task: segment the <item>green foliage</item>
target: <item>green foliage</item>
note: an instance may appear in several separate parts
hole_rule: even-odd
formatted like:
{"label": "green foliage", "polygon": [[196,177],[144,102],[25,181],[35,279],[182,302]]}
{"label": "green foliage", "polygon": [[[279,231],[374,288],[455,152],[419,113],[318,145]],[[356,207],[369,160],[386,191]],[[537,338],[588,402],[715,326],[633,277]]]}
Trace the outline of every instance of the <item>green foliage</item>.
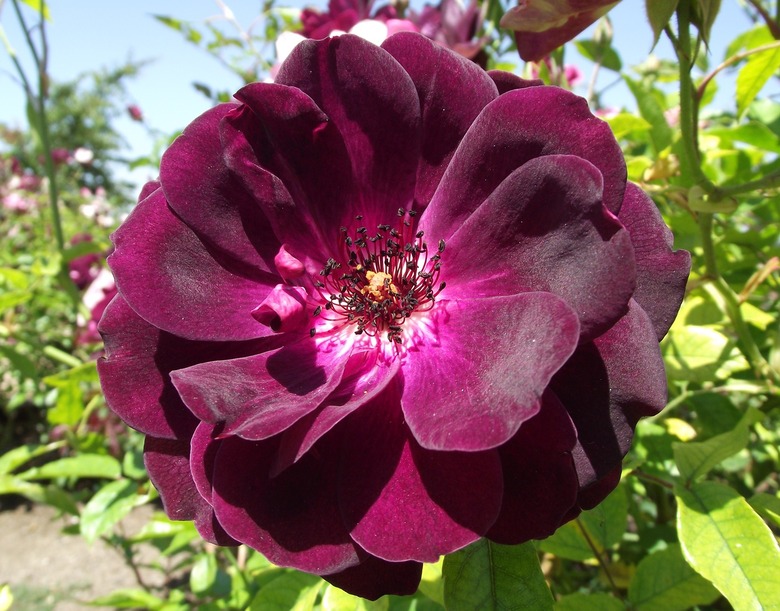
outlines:
{"label": "green foliage", "polygon": [[553,599],[540,569],[536,549],[531,543],[515,546],[499,545],[483,539],[445,558],[443,569],[445,607],[454,611],[520,609],[552,609]]}

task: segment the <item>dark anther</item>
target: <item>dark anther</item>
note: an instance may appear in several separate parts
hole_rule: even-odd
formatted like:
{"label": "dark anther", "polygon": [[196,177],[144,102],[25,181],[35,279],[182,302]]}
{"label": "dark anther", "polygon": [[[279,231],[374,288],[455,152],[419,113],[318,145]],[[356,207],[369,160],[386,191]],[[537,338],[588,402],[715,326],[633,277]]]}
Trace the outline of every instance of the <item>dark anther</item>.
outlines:
{"label": "dark anther", "polygon": [[321,313],[322,309],[322,306],[317,306],[314,311],[313,316],[317,316]]}
{"label": "dark anther", "polygon": [[316,329],[315,328],[311,328],[309,331],[309,333],[310,337],[314,337],[316,333]]}

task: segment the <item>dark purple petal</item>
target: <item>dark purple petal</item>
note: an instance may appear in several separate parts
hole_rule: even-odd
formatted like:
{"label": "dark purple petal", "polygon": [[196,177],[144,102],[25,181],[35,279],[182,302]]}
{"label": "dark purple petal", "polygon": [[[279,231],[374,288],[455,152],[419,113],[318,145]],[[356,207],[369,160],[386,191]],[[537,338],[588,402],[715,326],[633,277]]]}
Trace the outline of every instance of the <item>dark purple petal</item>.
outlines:
{"label": "dark purple petal", "polygon": [[345,35],[320,41],[307,40],[298,45],[279,71],[276,83],[300,88],[321,108],[341,134],[353,168],[355,201],[352,206],[364,216],[364,224],[371,227],[392,221],[396,209],[412,204],[421,144],[420,119],[420,104],[415,87],[409,76],[390,54],[369,42],[352,35]]}
{"label": "dark purple petal", "polygon": [[542,3],[538,0],[519,0],[518,5],[510,9],[500,20],[501,27],[516,31],[515,35],[520,56],[524,61],[539,61],[563,44],[571,40],[614,7],[621,0],[546,0]]}
{"label": "dark purple petal", "polygon": [[439,556],[460,549],[483,535],[495,520],[501,505],[502,475],[497,452],[434,452],[422,449],[416,442],[404,422],[399,403],[400,387],[393,392],[385,392],[375,402],[354,414],[345,422],[342,464],[339,481],[339,500],[344,518],[354,540],[370,554],[389,561],[415,560],[422,562],[435,562]]}
{"label": "dark purple petal", "polygon": [[185,340],[159,330],[140,318],[127,304],[121,296],[117,296],[109,305],[100,323],[100,330],[105,342],[105,356],[98,360],[97,365],[105,397],[110,408],[132,427],[155,437],[166,438],[188,438],[197,420],[182,402],[170,380],[169,373],[173,370],[189,366],[209,359],[234,358],[267,350],[274,346],[262,340],[243,342],[196,342]]}
{"label": "dark purple petal", "polygon": [[359,597],[371,600],[375,600],[384,595],[406,596],[414,594],[418,588],[422,572],[422,564],[415,562],[388,562],[372,556],[361,554],[360,564],[346,569],[338,573],[323,575],[324,579],[339,588]]}
{"label": "dark purple petal", "polygon": [[460,141],[484,106],[497,97],[497,91],[493,82],[484,71],[471,61],[428,39],[410,32],[403,32],[389,38],[382,45],[403,67],[414,82],[422,109],[423,132],[415,195],[416,209],[424,209],[430,200]]}
{"label": "dark purple petal", "polygon": [[647,314],[632,299],[628,314],[606,333],[592,343],[581,346],[552,380],[551,387],[571,416],[578,433],[578,442],[573,454],[581,488],[585,488],[617,467],[630,447],[634,427],[639,418],[656,414],[664,407],[666,400],[666,378],[654,328]]}
{"label": "dark purple petal", "polygon": [[517,434],[498,449],[504,474],[504,491],[501,514],[486,535],[489,539],[502,544],[518,544],[531,539],[542,539],[552,534],[563,522],[566,515],[577,500],[578,482],[571,453],[576,441],[576,433],[570,418],[554,394],[549,392],[544,394],[541,411],[534,417],[523,423]]}
{"label": "dark purple petal", "polygon": [[348,356],[318,350],[314,341],[308,338],[269,352],[232,360],[203,363],[173,372],[171,378],[183,401],[200,420],[212,423],[224,423],[221,435],[238,435],[246,439],[266,439],[283,431],[317,407],[339,384]]}
{"label": "dark purple petal", "polygon": [[581,336],[586,341],[600,335],[625,313],[636,283],[633,249],[629,234],[602,203],[601,175],[593,165],[579,157],[551,155],[531,160],[512,173],[448,240],[442,263],[442,277],[448,284],[447,296],[505,295],[523,291],[547,291],[560,296],[579,315]]}
{"label": "dark purple petal", "polygon": [[275,234],[296,253],[324,261],[330,254],[328,247],[336,243],[339,226],[355,215],[354,205],[361,198],[356,190],[350,159],[341,133],[311,98],[298,89],[277,84],[255,83],[242,88],[235,97],[247,105],[223,125],[223,139],[226,143],[225,154],[229,166],[243,182],[273,226]]}
{"label": "dark purple petal", "polygon": [[544,82],[540,79],[524,79],[512,73],[501,70],[489,70],[488,75],[494,81],[500,95],[512,90],[535,86],[544,86]]}
{"label": "dark purple petal", "polygon": [[448,239],[463,222],[492,192],[513,171],[531,159],[548,155],[574,155],[591,162],[602,174],[604,182],[604,205],[615,214],[622,203],[626,180],[626,169],[621,151],[608,125],[592,115],[585,100],[559,87],[533,86],[507,92],[486,106],[465,136],[444,175],[440,186],[425,213],[425,231],[431,240]]}
{"label": "dark purple petal", "polygon": [[218,520],[232,537],[258,550],[275,564],[318,574],[326,574],[340,572],[359,562],[357,551],[341,519],[336,498],[339,445],[332,440],[317,451],[308,452],[299,462],[275,477],[269,476],[277,446],[277,440],[249,441],[231,436],[220,444],[214,465],[212,501]]}
{"label": "dark purple petal", "polygon": [[228,257],[206,247],[189,227],[171,212],[160,189],[140,202],[123,224],[112,236],[116,249],[108,259],[120,293],[135,311],[152,325],[186,339],[222,341],[252,339],[273,333],[269,328],[260,324],[251,316],[252,310],[259,304],[278,281],[278,277],[258,270],[236,269]]}
{"label": "dark purple petal", "polygon": [[305,416],[291,426],[282,434],[274,472],[280,472],[298,460],[324,435],[330,431],[334,426],[358,408],[374,399],[379,393],[383,391],[400,370],[400,359],[387,360],[377,351],[355,352],[349,357],[340,384],[316,410]]}
{"label": "dark purple petal", "polygon": [[213,145],[220,142],[220,124],[224,118],[237,114],[239,107],[235,104],[221,104],[195,119],[174,142],[162,158],[160,169],[160,181],[167,201],[176,214],[208,244],[228,254],[238,261],[267,271],[271,270],[270,261],[279,246],[269,224],[258,205],[244,189],[240,180],[232,174],[225,164],[222,147]]}
{"label": "dark purple petal", "polygon": [[633,183],[629,183],[619,217],[631,236],[637,264],[637,287],[633,297],[651,319],[659,341],[664,337],[674,320],[683,298],[691,263],[690,253],[681,250],[672,251],[673,235],[664,222],[653,201]]}
{"label": "dark purple petal", "polygon": [[434,450],[459,450],[472,451],[493,448],[505,442],[516,433],[520,425],[538,412],[540,399],[551,377],[566,361],[578,344],[579,326],[575,313],[559,298],[549,293],[521,293],[516,295],[469,300],[440,302],[432,312],[434,331],[438,341],[430,339],[408,351],[403,369],[405,384],[402,403],[406,421],[415,438],[423,447]]}
{"label": "dark purple petal", "polygon": [[163,439],[147,436],[144,447],[144,460],[150,479],[160,494],[166,514],[173,520],[193,520],[202,537],[213,544],[226,546],[239,544],[224,531],[216,520],[211,506],[198,492],[194,484],[189,468],[189,443],[185,441]]}

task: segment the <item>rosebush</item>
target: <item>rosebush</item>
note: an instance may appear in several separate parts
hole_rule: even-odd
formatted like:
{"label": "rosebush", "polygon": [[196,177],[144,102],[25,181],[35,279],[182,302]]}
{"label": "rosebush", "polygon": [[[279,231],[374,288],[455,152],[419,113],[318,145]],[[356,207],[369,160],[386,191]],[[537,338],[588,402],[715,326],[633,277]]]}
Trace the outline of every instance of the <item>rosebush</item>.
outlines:
{"label": "rosebush", "polygon": [[159,181],[146,185],[136,208],[114,236],[115,251],[109,260],[119,291],[100,322],[107,352],[98,367],[107,402],[129,425],[146,434],[145,464],[171,518],[193,520],[204,538],[221,545],[248,544],[277,564],[316,573],[347,591],[369,598],[414,592],[424,563],[484,537],[507,545],[544,537],[613,490],[637,420],[664,407],[667,386],[657,341],[667,332],[681,301],[690,263],[687,252],[671,250],[671,235],[651,200],[627,179],[622,153],[608,126],[590,113],[586,102],[567,91],[481,68],[415,33],[392,36],[380,48],[354,36],[302,42],[281,68],[275,83],[250,84],[193,122],[163,156]]}

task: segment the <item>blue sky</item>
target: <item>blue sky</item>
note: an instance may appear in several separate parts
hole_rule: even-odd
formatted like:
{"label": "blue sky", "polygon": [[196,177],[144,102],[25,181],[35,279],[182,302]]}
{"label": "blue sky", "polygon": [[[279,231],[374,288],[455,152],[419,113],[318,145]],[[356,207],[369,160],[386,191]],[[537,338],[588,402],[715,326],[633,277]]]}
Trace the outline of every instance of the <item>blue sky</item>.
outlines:
{"label": "blue sky", "polygon": [[[199,23],[221,12],[214,0],[136,0],[129,2],[86,0],[53,0],[50,4],[52,20],[48,27],[50,50],[50,72],[53,78],[60,81],[72,79],[81,73],[105,66],[116,66],[128,59],[152,61],[137,78],[128,83],[133,102],[140,106],[149,125],[166,133],[179,129],[209,107],[209,101],[191,86],[194,81],[204,82],[217,89],[234,89],[242,85],[238,78],[203,51],[188,43],[178,34],[153,19],[152,14],[161,14]],[[615,45],[627,66],[640,62],[646,57],[651,45],[651,33],[645,18],[643,0],[624,0],[611,14],[615,30]],[[0,122],[18,126],[24,125],[24,105],[21,90],[11,78],[14,71],[7,53],[0,47]],[[713,32],[711,66],[723,60],[723,48],[749,23],[735,0],[725,0]],[[27,56],[10,0],[1,1],[0,23],[22,59]],[[118,125],[136,154],[144,154],[151,146],[151,139],[141,126],[126,120]],[[239,23],[247,26],[256,18],[261,1],[227,0]],[[722,86],[718,101],[722,105],[734,104],[728,86]],[[670,47],[663,38],[655,52],[664,57],[671,57]],[[632,104],[624,95],[616,91],[610,101],[613,105]],[[571,49],[566,60],[576,62],[577,54]],[[311,5],[324,7],[326,0],[321,0]],[[294,0],[290,4],[300,5],[302,0]]]}

